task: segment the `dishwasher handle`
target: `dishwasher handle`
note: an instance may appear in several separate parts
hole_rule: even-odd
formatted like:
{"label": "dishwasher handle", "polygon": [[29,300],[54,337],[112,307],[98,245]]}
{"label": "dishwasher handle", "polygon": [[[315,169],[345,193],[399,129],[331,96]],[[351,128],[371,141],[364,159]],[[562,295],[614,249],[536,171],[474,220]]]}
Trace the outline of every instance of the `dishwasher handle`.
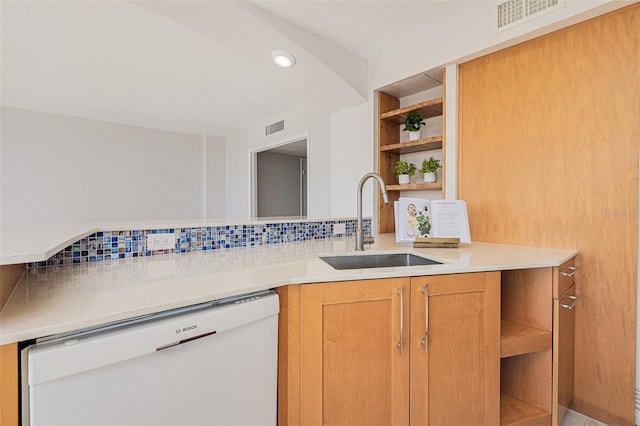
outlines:
{"label": "dishwasher handle", "polygon": [[156,348],[156,352],[173,347],[199,339],[218,333],[215,331],[211,332],[205,333],[195,336],[194,336],[164,345]]}

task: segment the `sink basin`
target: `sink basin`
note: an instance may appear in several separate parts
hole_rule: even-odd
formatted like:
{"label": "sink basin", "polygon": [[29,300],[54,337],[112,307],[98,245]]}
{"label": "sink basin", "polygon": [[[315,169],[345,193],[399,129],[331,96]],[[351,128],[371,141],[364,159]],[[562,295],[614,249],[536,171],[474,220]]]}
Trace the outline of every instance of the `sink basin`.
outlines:
{"label": "sink basin", "polygon": [[407,253],[394,253],[392,254],[349,255],[337,256],[328,256],[320,257],[320,259],[327,263],[335,269],[340,270],[390,267],[428,265],[442,264],[437,261]]}

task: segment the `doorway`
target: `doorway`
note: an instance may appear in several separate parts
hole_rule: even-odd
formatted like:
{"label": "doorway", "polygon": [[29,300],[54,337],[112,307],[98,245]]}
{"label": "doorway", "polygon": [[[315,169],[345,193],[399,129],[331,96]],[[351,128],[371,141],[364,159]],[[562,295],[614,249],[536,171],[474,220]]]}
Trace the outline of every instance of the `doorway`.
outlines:
{"label": "doorway", "polygon": [[251,212],[252,218],[295,217],[307,217],[307,181],[308,177],[307,168],[307,146],[308,138],[305,136],[259,148],[251,152],[252,171]]}

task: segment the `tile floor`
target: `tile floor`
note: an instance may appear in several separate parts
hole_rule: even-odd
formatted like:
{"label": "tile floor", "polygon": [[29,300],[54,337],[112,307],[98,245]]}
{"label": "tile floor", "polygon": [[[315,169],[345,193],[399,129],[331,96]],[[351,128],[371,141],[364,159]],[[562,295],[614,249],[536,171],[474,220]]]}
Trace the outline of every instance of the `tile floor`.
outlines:
{"label": "tile floor", "polygon": [[562,426],[607,426],[606,424],[571,410],[569,409],[562,422]]}

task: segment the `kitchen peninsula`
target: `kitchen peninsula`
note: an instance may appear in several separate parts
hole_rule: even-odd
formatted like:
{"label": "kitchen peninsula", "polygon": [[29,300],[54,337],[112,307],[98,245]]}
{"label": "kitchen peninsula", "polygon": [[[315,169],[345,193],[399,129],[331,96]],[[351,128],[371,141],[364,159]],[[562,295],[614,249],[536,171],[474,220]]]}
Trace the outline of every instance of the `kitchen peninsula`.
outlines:
{"label": "kitchen peninsula", "polygon": [[[310,367],[325,384],[330,383],[322,358],[309,343],[320,329],[339,325],[319,323],[313,313],[333,306],[370,308],[369,300],[377,301],[383,310],[368,311],[372,322],[386,325],[382,333],[391,346],[389,370],[408,373],[409,363],[431,369],[419,356],[428,353],[435,361],[443,349],[440,334],[449,332],[449,325],[460,319],[481,326],[467,330],[473,334],[456,341],[447,350],[472,356],[477,361],[466,368],[476,368],[480,374],[469,376],[472,390],[480,389],[474,413],[482,418],[484,424],[496,424],[502,412],[503,419],[515,412],[557,424],[557,408],[540,402],[556,388],[551,384],[552,300],[564,273],[569,276],[577,252],[570,250],[528,247],[476,242],[453,249],[414,249],[410,243],[397,244],[392,234],[376,236],[376,242],[362,254],[408,252],[442,262],[438,265],[342,270],[335,270],[317,256],[353,254],[354,240],[351,236],[234,248],[61,265],[35,266],[26,270],[0,315],[0,344],[17,351],[16,342],[27,340],[265,289],[277,288],[281,298],[279,374],[279,423],[295,425],[318,414],[318,407],[329,406],[317,377],[304,376]],[[417,423],[426,414],[409,410],[409,398],[418,405],[425,400],[432,416],[448,408],[436,406],[436,395],[447,396],[444,387],[425,398],[424,389],[409,388],[408,375],[401,375],[398,383],[394,383],[393,397],[399,397],[400,411],[389,414],[403,423]],[[538,380],[529,373],[517,373],[523,362],[537,366],[535,372],[543,371],[538,394],[528,400],[515,389],[516,376],[530,385]],[[348,321],[361,316],[361,312],[347,310],[340,315],[324,317],[338,321],[343,317],[345,327],[361,323]],[[423,348],[415,335],[424,333],[425,315],[431,325]],[[519,318],[508,305],[517,303],[528,318]],[[435,385],[441,372],[433,370],[426,388]],[[404,328],[399,333],[398,320],[401,315]],[[313,344],[330,344],[321,338]],[[515,335],[504,335],[516,327]],[[350,407],[361,407],[357,400]]]}

